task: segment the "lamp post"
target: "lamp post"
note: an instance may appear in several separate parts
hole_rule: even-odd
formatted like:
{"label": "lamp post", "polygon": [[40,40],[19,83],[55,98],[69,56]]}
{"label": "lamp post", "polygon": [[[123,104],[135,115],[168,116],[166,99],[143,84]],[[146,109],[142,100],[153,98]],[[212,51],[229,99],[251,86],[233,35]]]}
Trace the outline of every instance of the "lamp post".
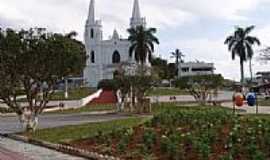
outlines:
{"label": "lamp post", "polygon": [[64,79],[65,83],[65,99],[68,99],[69,95],[68,94],[68,78],[66,78]]}

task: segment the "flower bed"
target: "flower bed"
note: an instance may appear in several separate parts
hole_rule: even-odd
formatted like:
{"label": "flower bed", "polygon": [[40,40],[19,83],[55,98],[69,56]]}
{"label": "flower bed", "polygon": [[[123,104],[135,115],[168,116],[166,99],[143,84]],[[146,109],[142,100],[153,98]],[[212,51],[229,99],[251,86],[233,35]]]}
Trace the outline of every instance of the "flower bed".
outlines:
{"label": "flower bed", "polygon": [[270,119],[266,116],[262,117],[258,116],[234,116],[230,111],[222,109],[214,108],[198,109],[193,108],[189,109],[168,109],[158,114],[151,120],[142,125],[132,128],[124,128],[120,129],[114,128],[108,135],[100,131],[94,138],[77,140],[69,143],[74,147],[104,154],[112,155],[124,159],[140,160],[145,159],[158,159],[162,160],[166,159],[179,160],[200,159],[221,160],[247,160],[251,159],[262,160],[266,159],[270,157]]}

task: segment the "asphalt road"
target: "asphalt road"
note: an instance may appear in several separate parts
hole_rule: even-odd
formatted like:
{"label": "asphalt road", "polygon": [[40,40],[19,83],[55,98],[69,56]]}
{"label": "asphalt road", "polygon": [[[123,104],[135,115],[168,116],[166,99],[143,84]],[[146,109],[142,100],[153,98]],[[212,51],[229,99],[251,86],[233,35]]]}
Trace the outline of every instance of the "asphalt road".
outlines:
{"label": "asphalt road", "polygon": [[[115,114],[95,115],[88,113],[79,113],[77,114],[70,114],[66,115],[60,114],[47,115],[43,115],[39,117],[39,123],[38,128],[41,129],[47,128],[51,128],[69,125],[76,125],[93,122],[101,122],[119,119],[129,118],[128,117],[127,115]],[[0,117],[0,133],[4,134],[21,132],[23,130],[16,116],[12,116],[10,117]]]}

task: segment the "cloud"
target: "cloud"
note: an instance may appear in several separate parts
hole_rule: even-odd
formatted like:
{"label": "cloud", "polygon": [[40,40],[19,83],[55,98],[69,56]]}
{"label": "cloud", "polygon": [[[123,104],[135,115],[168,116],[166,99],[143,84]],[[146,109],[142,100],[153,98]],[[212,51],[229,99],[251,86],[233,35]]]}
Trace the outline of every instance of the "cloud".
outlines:
{"label": "cloud", "polygon": [[[246,17],[240,13],[243,12],[253,10],[260,4],[270,2],[267,0],[225,0],[227,1],[221,0],[196,0],[196,2],[189,0],[180,0],[182,1],[168,0],[164,1],[158,0],[157,2],[156,0],[154,5],[156,5],[160,7],[166,7],[170,6],[171,10],[173,8],[181,10],[192,13],[197,16],[201,17],[205,17],[210,18],[208,17],[220,18],[230,20],[239,20],[246,19]],[[147,0],[145,1],[149,3],[148,5],[150,6],[152,2],[152,0]]]}
{"label": "cloud", "polygon": [[[240,66],[238,57],[233,61],[231,57],[231,53],[227,50],[227,46],[224,45],[224,39],[209,39],[203,38],[201,39],[194,39],[176,40],[165,45],[176,48],[180,47],[180,48],[185,55],[185,61],[195,61],[197,60],[207,62],[215,63],[216,73],[221,73],[224,77],[229,78],[236,80],[240,80]],[[270,70],[270,66],[259,61],[255,58],[260,54],[256,52],[252,64],[254,74],[260,71],[265,71]],[[245,75],[246,77],[250,77],[249,67],[249,63],[247,61],[244,66],[245,70]],[[169,54],[165,54],[166,58],[169,58]],[[255,48],[257,52],[258,48]],[[270,32],[270,27],[269,30]]]}
{"label": "cloud", "polygon": [[[270,4],[270,0],[192,0],[183,0],[179,1],[173,0],[140,0],[141,11],[143,16],[147,18],[147,23],[151,26],[157,27],[161,33],[159,32],[161,44],[157,49],[157,53],[162,53],[167,58],[169,58],[168,52],[175,48],[181,48],[186,54],[188,60],[194,60],[196,59],[216,63],[217,73],[222,73],[225,77],[229,77],[233,79],[239,79],[239,66],[238,61],[232,61],[230,54],[223,42],[227,33],[222,33],[227,27],[244,22],[248,23],[253,22],[251,17],[248,13],[257,10],[259,6]],[[83,39],[84,26],[88,13],[89,4],[90,0],[7,0],[0,0],[0,27],[12,27],[16,28],[35,27],[45,27],[54,32],[68,32],[75,29],[79,34],[79,40]],[[133,0],[96,0],[96,12],[97,18],[103,20],[103,30],[105,39],[111,34],[115,28],[123,37],[127,36],[126,30],[129,26],[129,19],[131,16]],[[263,26],[258,26],[253,33],[260,38],[264,46],[270,45],[270,23],[265,22]],[[258,62],[254,60],[254,67],[256,71],[270,69],[266,66],[263,66]],[[202,26],[203,21],[207,25]],[[186,37],[180,35],[186,33]],[[245,72],[248,74],[248,70]]]}
{"label": "cloud", "polygon": [[269,46],[270,46],[270,24],[262,27],[258,27],[258,25],[256,29],[255,27],[254,34],[255,36],[259,38],[262,44],[262,47]]}
{"label": "cloud", "polygon": [[[188,0],[174,1],[176,0],[140,0],[142,14],[147,18],[148,22],[151,26],[155,26],[159,28],[164,28],[177,27],[188,23],[192,23],[201,18],[210,18],[241,19],[247,18],[243,16],[239,12],[252,9],[262,3],[268,1],[266,0],[218,0],[197,0],[196,2]],[[42,1],[38,0],[24,0],[23,3],[19,0],[0,0],[0,14],[11,19],[20,20],[20,24],[16,24],[20,27],[32,26],[41,26],[56,31],[66,32],[70,30],[77,30],[82,38],[83,27],[86,19],[90,0],[46,0]],[[106,37],[111,34],[112,30],[117,27],[121,31],[125,31],[129,24],[129,19],[131,15],[133,0],[116,0],[112,1],[104,0],[98,0],[96,3],[97,16],[103,20],[105,36]]]}

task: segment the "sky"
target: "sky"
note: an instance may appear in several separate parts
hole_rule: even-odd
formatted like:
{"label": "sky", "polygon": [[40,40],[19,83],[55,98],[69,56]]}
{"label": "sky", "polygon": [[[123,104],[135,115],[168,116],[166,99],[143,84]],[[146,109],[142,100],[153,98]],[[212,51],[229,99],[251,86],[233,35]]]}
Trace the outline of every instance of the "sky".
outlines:
{"label": "sky", "polygon": [[[250,25],[256,25],[255,29],[250,35],[257,36],[261,41],[263,45],[254,48],[256,52],[252,65],[255,73],[259,71],[265,71],[270,70],[270,64],[268,64],[258,61],[259,51],[263,48],[270,46],[270,23],[269,19],[270,11],[270,0],[140,0],[141,14],[147,19],[147,26],[157,28],[157,36],[160,41],[160,45],[156,46],[156,55],[167,59],[171,62],[174,60],[169,57],[171,52],[178,48],[185,54],[185,61],[196,61],[196,60],[215,63],[216,73],[221,73],[225,78],[229,78],[233,80],[239,80],[240,77],[239,60],[232,61],[231,55],[224,44],[225,37],[233,33],[235,26],[246,27]],[[87,18],[90,0],[7,0],[0,0],[0,27],[5,28],[9,27],[17,29],[33,27],[46,27],[49,31],[67,33],[71,31],[79,32],[78,39],[83,40],[84,25]],[[129,27],[129,20],[132,14],[133,0],[96,0],[96,18],[102,20],[104,36],[105,39],[112,35],[114,29],[117,29],[120,34],[123,38],[127,37],[126,29]],[[245,74],[249,77],[248,62],[245,65]]]}

